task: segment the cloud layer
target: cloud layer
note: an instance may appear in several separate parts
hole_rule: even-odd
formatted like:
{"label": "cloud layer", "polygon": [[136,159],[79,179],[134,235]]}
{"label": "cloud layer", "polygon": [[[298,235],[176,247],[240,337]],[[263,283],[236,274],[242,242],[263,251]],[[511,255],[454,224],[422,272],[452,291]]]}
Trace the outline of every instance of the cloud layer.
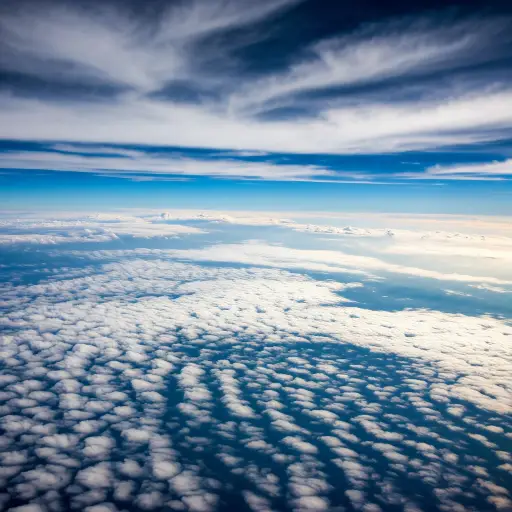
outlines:
{"label": "cloud layer", "polygon": [[105,242],[117,240],[121,237],[143,238],[164,237],[177,237],[190,234],[200,234],[204,232],[197,227],[157,222],[134,216],[101,213],[85,216],[81,213],[78,217],[72,215],[67,218],[59,219],[51,218],[43,221],[39,216],[27,219],[12,217],[0,221],[0,245],[27,244],[40,244],[47,245],[82,242]]}
{"label": "cloud layer", "polygon": [[[3,121],[0,134],[3,139],[64,141],[215,148],[298,153],[374,153],[424,150],[510,139],[512,93],[508,85],[505,63],[511,56],[510,19],[507,14],[455,16],[446,11],[413,17],[404,15],[372,22],[364,20],[338,34],[326,33],[288,48],[285,35],[296,18],[298,1],[288,0],[257,2],[198,2],[164,4],[158,12],[134,12],[109,3],[86,8],[53,2],[38,7],[22,1],[17,8],[4,8],[0,14],[2,56],[0,66],[7,76],[0,97]],[[59,155],[54,165],[57,169],[116,168],[128,171],[149,167],[159,172],[266,177],[274,172],[277,177],[312,175],[311,170],[262,168],[246,163],[243,174],[227,162],[218,162],[222,170],[200,162],[174,161],[171,165],[141,154],[132,163],[128,160],[94,161],[84,166],[84,158]],[[24,169],[30,159],[47,161],[49,155],[16,155],[11,160]],[[277,40],[272,55],[277,62],[270,66],[269,43]],[[313,168],[315,175],[329,174]]]}
{"label": "cloud layer", "polygon": [[[0,481],[2,506],[10,510],[44,512],[66,509],[94,512],[166,510],[201,512],[228,510],[252,511],[287,510],[306,512],[343,508],[364,512],[394,509],[406,512],[429,509],[449,512],[466,505],[485,511],[511,507],[509,433],[512,404],[511,322],[496,314],[465,314],[421,307],[380,308],[354,301],[355,293],[375,293],[374,283],[388,276],[395,285],[400,274],[417,275],[419,268],[386,265],[383,260],[336,251],[290,248],[259,242],[220,244],[232,225],[279,230],[280,237],[325,237],[329,226],[306,224],[262,215],[180,212],[128,212],[107,214],[24,214],[4,220],[4,237],[12,237],[2,254],[0,375]],[[336,241],[390,240],[395,248],[418,245],[424,235],[404,229],[360,228],[330,228]],[[430,243],[458,249],[464,244],[484,243],[480,236],[430,232]],[[218,242],[215,247],[197,249],[199,236],[163,239],[170,234],[185,233],[210,236]],[[431,280],[457,286],[455,278],[438,271]],[[473,291],[497,286],[470,278]],[[395,290],[395,297],[383,296],[387,303],[403,297]],[[38,250],[25,251],[30,238]],[[79,235],[88,228],[92,233],[90,240]],[[447,289],[454,301],[462,293]],[[168,248],[150,248],[159,241]],[[499,236],[488,237],[492,248]],[[46,237],[55,237],[49,250]]]}
{"label": "cloud layer", "polygon": [[[280,510],[286,505],[294,511],[326,510],[348,501],[357,510],[383,510],[392,505],[406,511],[419,509],[425,502],[440,510],[450,510],[466,499],[484,511],[511,505],[506,480],[510,473],[510,455],[502,448],[507,439],[506,427],[512,406],[508,379],[512,355],[504,353],[510,329],[501,321],[424,311],[384,312],[342,307],[339,294],[347,285],[319,281],[277,269],[203,267],[164,260],[130,259],[67,271],[34,285],[19,285],[3,295],[7,314],[1,319],[5,333],[2,357],[3,409],[2,477],[8,506],[30,503],[34,510],[52,510],[66,502],[74,509],[117,510],[129,503],[137,510],[223,510],[239,501],[239,510]],[[423,488],[421,495],[411,492],[417,481]]]}

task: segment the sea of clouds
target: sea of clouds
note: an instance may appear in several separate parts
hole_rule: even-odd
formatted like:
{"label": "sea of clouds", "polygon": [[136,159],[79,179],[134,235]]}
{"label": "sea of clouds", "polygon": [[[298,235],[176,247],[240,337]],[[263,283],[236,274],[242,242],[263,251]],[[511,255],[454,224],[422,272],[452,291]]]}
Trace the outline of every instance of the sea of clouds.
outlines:
{"label": "sea of clouds", "polygon": [[[155,510],[200,511],[425,511],[510,510],[512,506],[512,327],[508,318],[495,312],[464,314],[445,307],[372,307],[371,300],[354,300],[375,283],[407,279],[437,287],[448,301],[492,295],[506,301],[512,284],[505,270],[512,243],[502,232],[486,234],[323,226],[291,220],[218,214],[149,214],[139,215],[5,215],[2,222],[0,389],[0,504],[4,509],[26,512],[81,510],[91,512]],[[495,269],[479,264],[456,272],[418,266],[422,259],[404,264],[386,257],[425,242],[441,258],[475,247],[475,259],[495,254]],[[289,247],[264,240],[228,240],[223,232],[234,225],[243,230],[255,225],[315,238],[315,247]],[[351,245],[378,240],[371,256],[348,252]],[[321,249],[326,233],[345,242],[344,250]]]}

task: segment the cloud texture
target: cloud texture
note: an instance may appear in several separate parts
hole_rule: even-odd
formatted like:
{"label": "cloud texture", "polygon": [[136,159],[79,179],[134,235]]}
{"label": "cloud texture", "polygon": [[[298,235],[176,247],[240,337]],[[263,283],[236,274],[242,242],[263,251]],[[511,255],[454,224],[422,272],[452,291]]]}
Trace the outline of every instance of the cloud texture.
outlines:
{"label": "cloud texture", "polygon": [[[387,311],[363,307],[346,298],[351,290],[366,287],[371,281],[356,282],[314,278],[303,271],[285,270],[301,252],[282,262],[216,265],[176,261],[177,250],[87,250],[71,252],[59,245],[36,267],[4,267],[3,272],[29,272],[38,278],[13,280],[2,288],[1,407],[1,480],[5,505],[16,510],[56,510],[60,507],[92,511],[121,510],[129,505],[136,510],[275,510],[320,511],[340,507],[364,511],[395,509],[411,512],[428,506],[436,510],[455,510],[467,502],[484,511],[510,507],[511,456],[507,450],[512,403],[510,326],[506,319],[414,308]],[[189,261],[198,255],[191,250]]]}

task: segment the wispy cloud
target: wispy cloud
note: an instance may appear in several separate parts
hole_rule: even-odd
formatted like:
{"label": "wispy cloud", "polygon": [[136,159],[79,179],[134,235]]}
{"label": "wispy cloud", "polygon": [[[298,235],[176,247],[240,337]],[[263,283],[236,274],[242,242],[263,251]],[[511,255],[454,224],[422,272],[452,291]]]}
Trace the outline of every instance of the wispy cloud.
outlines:
{"label": "wispy cloud", "polygon": [[[270,151],[300,153],[375,153],[420,150],[506,139],[511,136],[512,116],[512,92],[499,64],[510,57],[510,19],[503,17],[455,20],[443,18],[402,19],[366,25],[338,36],[321,37],[305,48],[290,51],[281,67],[250,72],[239,49],[254,46],[281,28],[276,16],[298,3],[294,0],[257,2],[194,2],[160,12],[158,21],[111,7],[84,10],[72,5],[65,9],[60,5],[2,13],[0,22],[2,54],[0,67],[5,71],[39,79],[51,87],[63,83],[80,88],[67,96],[23,92],[6,85],[0,95],[1,122],[0,137],[6,139],[68,141],[217,148],[242,151]],[[197,99],[185,102],[168,92],[177,84]],[[293,117],[284,114],[271,121],[265,114],[282,108],[296,112]],[[100,92],[99,86],[114,88],[107,100]],[[480,71],[483,64],[497,68],[493,74]],[[94,92],[93,97],[81,94],[83,88]],[[368,87],[379,87],[369,95]]]}
{"label": "wispy cloud", "polygon": [[346,87],[376,83],[387,79],[429,74],[471,63],[485,62],[494,58],[487,50],[493,46],[493,39],[507,27],[503,20],[487,20],[483,23],[476,20],[468,20],[454,24],[435,24],[425,19],[411,23],[410,20],[381,25],[371,25],[353,34],[321,40],[313,45],[297,59],[295,63],[283,73],[270,76],[249,84],[230,98],[230,107],[245,109],[266,109],[271,104],[285,105],[296,95],[338,87]]}
{"label": "wispy cloud", "polygon": [[232,149],[258,149],[299,153],[369,153],[398,152],[489,141],[509,137],[512,123],[512,111],[502,106],[512,104],[512,91],[500,91],[478,96],[470,95],[447,101],[406,102],[399,105],[371,104],[334,109],[323,113],[322,119],[308,120],[284,120],[277,122],[261,122],[249,119],[233,118],[209,111],[199,106],[188,106],[148,99],[135,99],[130,96],[124,96],[110,104],[59,103],[0,95],[0,108],[4,109],[0,137],[5,139],[38,140],[65,140],[104,143],[148,144]]}
{"label": "wispy cloud", "polygon": [[436,178],[447,179],[451,178],[458,179],[488,179],[493,177],[498,180],[500,176],[508,176],[512,175],[512,158],[504,161],[496,161],[488,163],[476,163],[442,166],[437,165],[427,169],[427,174]]}
{"label": "wispy cloud", "polygon": [[219,151],[195,153],[187,150],[166,150],[141,146],[137,148],[112,145],[57,143],[56,144],[40,145],[39,149],[7,150],[0,152],[0,169],[16,169],[94,173],[102,176],[124,178],[134,181],[183,181],[202,176],[214,178],[281,181],[291,181],[385,185],[402,185],[419,180],[428,180],[435,184],[441,180],[490,181],[504,181],[512,175],[511,161],[426,167],[425,171],[392,173],[376,173],[303,163],[287,163],[272,153],[254,152]]}
{"label": "wispy cloud", "polygon": [[512,159],[508,160],[476,163],[470,162],[445,165],[436,165],[428,167],[423,171],[394,173],[392,176],[406,180],[410,179],[415,180],[435,180],[472,181],[502,181],[510,179],[512,175]]}
{"label": "wispy cloud", "polygon": [[221,178],[231,177],[270,180],[304,180],[342,177],[356,179],[362,179],[358,173],[337,173],[329,169],[311,165],[278,164],[266,161],[258,162],[235,159],[218,159],[194,158],[171,153],[156,152],[99,146],[77,146],[56,144],[47,150],[33,151],[11,151],[0,154],[0,168],[7,168],[62,171],[91,172],[104,175],[128,177],[140,181],[150,179],[170,179],[161,175],[207,176]]}
{"label": "wispy cloud", "polygon": [[133,90],[142,93],[158,90],[169,81],[194,77],[193,67],[201,60],[194,47],[199,41],[217,32],[236,29],[269,16],[288,6],[293,5],[298,0],[266,0],[256,3],[227,1],[223,2],[209,2],[202,0],[194,0],[185,4],[167,8],[162,12],[158,21],[151,21],[143,17],[137,17],[107,4],[95,9],[76,6],[64,8],[61,4],[37,6],[6,13],[0,19],[3,51],[0,64],[4,69],[53,80],[95,85],[106,84],[129,87]]}

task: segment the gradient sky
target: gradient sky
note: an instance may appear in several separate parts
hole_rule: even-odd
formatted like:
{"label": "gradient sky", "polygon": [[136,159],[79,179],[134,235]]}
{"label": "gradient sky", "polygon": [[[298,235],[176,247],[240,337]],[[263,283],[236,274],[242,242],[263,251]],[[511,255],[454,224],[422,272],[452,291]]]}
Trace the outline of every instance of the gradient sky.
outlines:
{"label": "gradient sky", "polygon": [[3,1],[0,11],[0,201],[5,209],[46,208],[165,207],[448,213],[512,214],[512,29],[512,3],[503,1],[384,1],[345,2],[321,0],[205,1],[23,1]]}

